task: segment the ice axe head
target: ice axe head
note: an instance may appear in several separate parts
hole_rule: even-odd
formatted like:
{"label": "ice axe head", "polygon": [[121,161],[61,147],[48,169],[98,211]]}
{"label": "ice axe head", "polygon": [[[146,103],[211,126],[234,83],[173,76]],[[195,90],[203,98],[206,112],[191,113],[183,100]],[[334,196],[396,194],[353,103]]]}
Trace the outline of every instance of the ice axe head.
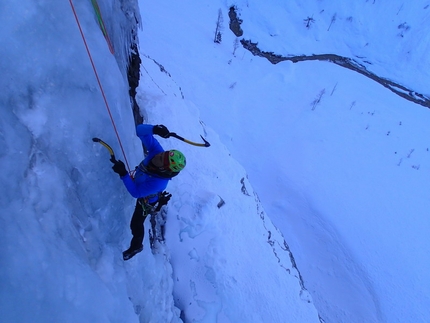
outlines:
{"label": "ice axe head", "polygon": [[97,142],[104,146],[109,152],[111,156],[110,160],[112,163],[116,163],[117,161],[114,154],[113,149],[106,143],[102,140],[98,138],[92,138],[93,142]]}

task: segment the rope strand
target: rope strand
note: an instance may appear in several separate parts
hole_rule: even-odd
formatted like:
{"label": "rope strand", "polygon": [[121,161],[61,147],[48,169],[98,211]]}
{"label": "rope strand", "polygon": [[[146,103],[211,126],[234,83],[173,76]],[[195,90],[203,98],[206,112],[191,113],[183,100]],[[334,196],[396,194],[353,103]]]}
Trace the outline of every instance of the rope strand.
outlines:
{"label": "rope strand", "polygon": [[130,169],[125,153],[123,146],[116,127],[110,108],[104,91],[101,82],[99,78],[98,73],[93,60],[82,29],[74,6],[72,0],[69,0],[72,10],[74,15],[81,35],[90,61],[101,92],[104,101],[110,118],[116,135],[121,149],[128,169],[130,172]]}
{"label": "rope strand", "polygon": [[114,49],[111,42],[107,31],[102,17],[100,9],[96,0],[91,0],[93,5],[94,10],[95,10],[98,22],[104,36],[108,45],[109,49],[112,54],[116,54],[114,53]]}

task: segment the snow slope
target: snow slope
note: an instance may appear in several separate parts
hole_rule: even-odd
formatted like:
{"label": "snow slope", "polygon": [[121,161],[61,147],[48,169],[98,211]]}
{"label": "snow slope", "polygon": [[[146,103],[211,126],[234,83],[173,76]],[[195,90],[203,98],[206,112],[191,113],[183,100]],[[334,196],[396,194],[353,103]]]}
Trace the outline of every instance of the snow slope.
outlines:
{"label": "snow slope", "polygon": [[[328,321],[347,322],[426,322],[430,316],[428,295],[430,283],[425,271],[429,263],[428,222],[429,139],[429,111],[424,107],[410,103],[363,76],[325,62],[282,63],[275,65],[240,48],[235,49],[235,37],[228,29],[227,14],[230,3],[151,3],[143,0],[140,6],[158,14],[143,16],[143,32],[140,38],[143,52],[163,66],[181,88],[182,96],[199,106],[202,120],[216,131],[233,155],[245,168],[269,216],[283,232],[292,249],[307,286],[322,317]],[[428,6],[425,1],[406,4],[400,1],[388,5],[382,2],[356,1],[346,4],[339,1],[279,2],[235,1],[235,5],[242,21],[243,38],[257,42],[260,49],[285,56],[333,53],[361,61],[371,71],[427,95],[428,65],[428,36],[426,24]],[[224,29],[221,44],[212,43],[219,8],[224,14]],[[312,16],[316,22],[307,30],[304,20]],[[336,19],[330,28],[331,20],[336,13]]]}

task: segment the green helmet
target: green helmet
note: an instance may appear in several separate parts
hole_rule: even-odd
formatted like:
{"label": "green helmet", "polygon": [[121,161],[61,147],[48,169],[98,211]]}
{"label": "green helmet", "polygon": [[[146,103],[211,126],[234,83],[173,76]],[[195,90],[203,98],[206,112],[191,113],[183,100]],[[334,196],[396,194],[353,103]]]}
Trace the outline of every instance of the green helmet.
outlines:
{"label": "green helmet", "polygon": [[186,163],[186,159],[185,157],[180,151],[176,150],[165,151],[165,166],[173,172],[179,172],[185,167]]}

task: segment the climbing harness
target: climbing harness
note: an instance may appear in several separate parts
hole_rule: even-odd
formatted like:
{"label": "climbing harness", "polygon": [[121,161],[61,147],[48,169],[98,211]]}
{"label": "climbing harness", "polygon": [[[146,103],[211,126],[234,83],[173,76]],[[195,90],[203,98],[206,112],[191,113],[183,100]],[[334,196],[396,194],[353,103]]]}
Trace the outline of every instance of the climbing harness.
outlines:
{"label": "climbing harness", "polygon": [[[153,194],[152,194],[143,198],[138,198],[138,202],[142,207],[142,216],[146,217],[150,214],[153,215],[157,213],[161,210],[162,206],[167,205],[167,204],[170,199],[172,195],[166,191],[165,191],[157,193]],[[157,197],[158,197],[156,201],[154,202],[149,202],[150,199]]]}
{"label": "climbing harness", "polygon": [[149,199],[150,199],[159,195],[159,193],[157,194],[153,194],[144,198],[139,198],[138,201],[142,208],[142,215],[145,219],[149,214],[155,214],[155,204],[158,202],[153,203],[149,203]]}

